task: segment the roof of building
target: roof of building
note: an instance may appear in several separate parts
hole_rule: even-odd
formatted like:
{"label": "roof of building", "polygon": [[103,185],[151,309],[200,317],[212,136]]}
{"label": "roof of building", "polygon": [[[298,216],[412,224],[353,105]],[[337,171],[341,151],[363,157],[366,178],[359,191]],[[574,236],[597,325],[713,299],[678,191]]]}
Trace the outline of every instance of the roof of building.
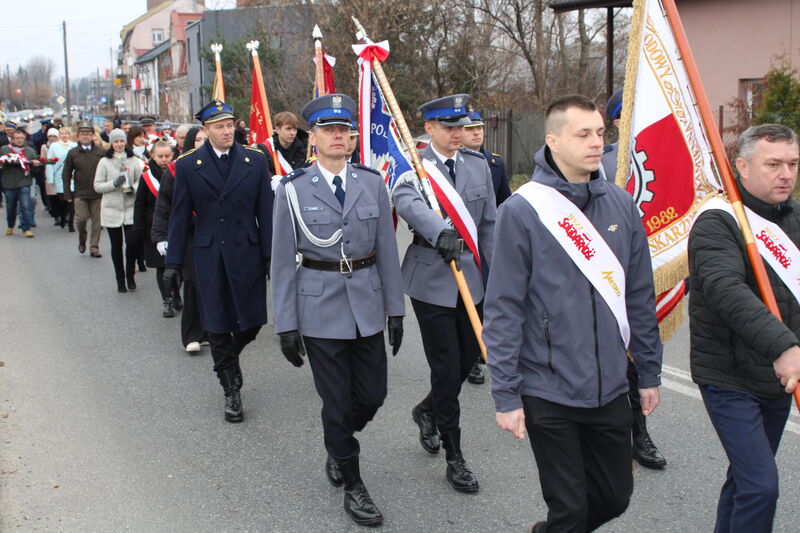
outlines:
{"label": "roof of building", "polygon": [[592,8],[627,7],[632,7],[632,0],[550,0],[548,4],[551,9],[552,9],[557,13],[581,9]]}
{"label": "roof of building", "polygon": [[165,1],[134,20],[123,27],[120,33],[121,40],[124,44],[126,38],[131,31],[141,22],[173,4],[172,0],[165,0]]}
{"label": "roof of building", "polygon": [[162,42],[156,46],[139,57],[135,62],[135,64],[138,64],[150,61],[156,57],[160,55],[169,50],[170,45],[170,41],[167,39]]}
{"label": "roof of building", "polygon": [[204,13],[185,13],[173,11],[170,15],[170,22],[173,32],[174,32],[171,37],[174,41],[185,41],[185,27],[191,22],[203,17]]}

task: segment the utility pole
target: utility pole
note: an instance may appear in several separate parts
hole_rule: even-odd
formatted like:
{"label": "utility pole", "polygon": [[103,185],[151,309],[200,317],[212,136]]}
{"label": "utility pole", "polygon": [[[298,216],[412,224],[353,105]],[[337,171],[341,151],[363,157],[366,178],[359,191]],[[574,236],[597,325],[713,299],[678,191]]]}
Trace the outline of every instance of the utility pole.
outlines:
{"label": "utility pole", "polygon": [[67,111],[65,119],[65,123],[69,125],[71,122],[71,110],[70,87],[68,64],[67,44],[66,27],[66,22],[62,21],[63,38],[64,58],[65,80],[65,89],[66,109]]}

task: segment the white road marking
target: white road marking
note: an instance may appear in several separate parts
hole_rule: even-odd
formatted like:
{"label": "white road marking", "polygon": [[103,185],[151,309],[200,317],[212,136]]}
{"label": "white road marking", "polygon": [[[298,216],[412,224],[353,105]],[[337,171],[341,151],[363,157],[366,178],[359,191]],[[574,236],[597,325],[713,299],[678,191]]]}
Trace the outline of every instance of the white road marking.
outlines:
{"label": "white road marking", "polygon": [[[690,373],[681,369],[667,365],[662,365],[662,373],[690,382],[691,384],[687,385],[678,381],[668,378],[662,376],[662,385],[663,387],[696,399],[702,401],[702,397],[696,384],[692,383]],[[791,420],[798,418],[793,409],[790,415],[790,419],[787,423],[784,430],[800,435],[800,423]]]}

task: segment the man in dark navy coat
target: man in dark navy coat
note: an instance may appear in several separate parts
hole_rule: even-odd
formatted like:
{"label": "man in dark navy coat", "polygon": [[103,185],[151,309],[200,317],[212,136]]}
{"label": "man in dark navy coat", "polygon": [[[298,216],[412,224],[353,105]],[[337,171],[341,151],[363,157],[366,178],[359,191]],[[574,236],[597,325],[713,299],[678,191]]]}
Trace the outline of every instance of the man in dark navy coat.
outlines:
{"label": "man in dark navy coat", "polygon": [[270,174],[265,156],[258,150],[234,142],[234,117],[232,108],[217,100],[203,107],[197,115],[209,139],[200,147],[185,153],[177,160],[164,280],[176,287],[180,284],[184,250],[189,237],[192,214],[196,213],[196,227],[193,239],[193,252],[201,322],[210,342],[215,371],[225,392],[225,419],[230,422],[238,422],[243,419],[240,391],[242,384],[239,356],[244,347],[253,340],[267,320],[266,301],[266,280],[271,253],[271,229],[273,195],[270,185]]}

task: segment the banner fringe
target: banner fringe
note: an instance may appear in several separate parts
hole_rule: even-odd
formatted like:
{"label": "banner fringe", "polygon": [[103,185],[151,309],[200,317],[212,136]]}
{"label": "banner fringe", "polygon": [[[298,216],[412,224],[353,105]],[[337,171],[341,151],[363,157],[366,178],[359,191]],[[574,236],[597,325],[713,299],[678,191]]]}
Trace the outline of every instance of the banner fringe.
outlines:
{"label": "banner fringe", "polygon": [[655,290],[656,295],[659,295],[674,288],[680,282],[688,277],[688,251],[683,251],[676,257],[667,263],[657,268],[653,273]]}
{"label": "banner fringe", "polygon": [[659,324],[659,330],[662,342],[665,343],[677,332],[685,317],[686,313],[686,298],[683,298],[679,304],[665,317],[661,321]]}
{"label": "banner fringe", "polygon": [[634,0],[628,44],[624,86],[623,91],[623,106],[620,118],[618,150],[617,173],[615,177],[615,183],[625,190],[630,173],[630,144],[633,112],[640,51],[644,21],[646,0]]}

